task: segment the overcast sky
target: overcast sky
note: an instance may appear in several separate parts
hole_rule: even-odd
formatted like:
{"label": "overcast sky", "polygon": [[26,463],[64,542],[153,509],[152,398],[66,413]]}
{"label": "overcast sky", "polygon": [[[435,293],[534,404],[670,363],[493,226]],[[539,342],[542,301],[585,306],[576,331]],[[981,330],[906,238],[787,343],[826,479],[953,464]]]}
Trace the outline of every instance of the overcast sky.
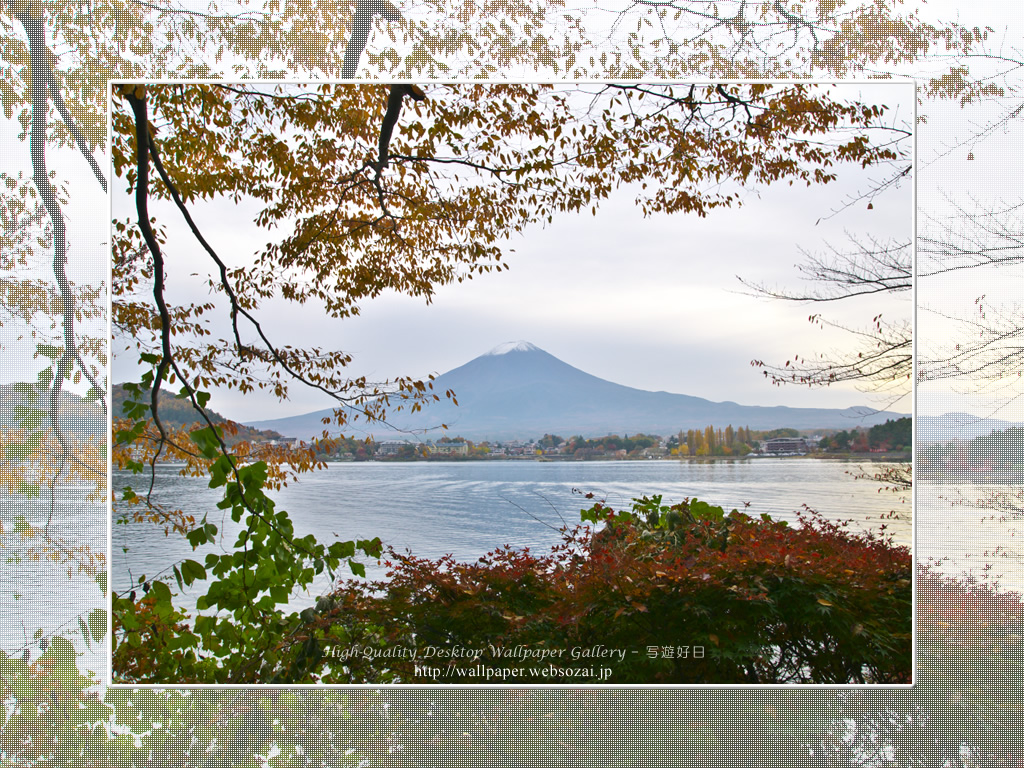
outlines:
{"label": "overcast sky", "polygon": [[[888,404],[847,386],[810,390],[805,387],[774,387],[749,362],[757,357],[773,364],[850,343],[848,336],[820,330],[807,321],[809,313],[823,309],[828,317],[862,327],[881,311],[886,318],[911,317],[911,296],[813,307],[749,297],[736,276],[791,288],[799,283],[800,248],[820,252],[828,243],[844,248],[848,234],[906,241],[912,233],[912,184],[887,192],[869,211],[863,201],[841,211],[849,197],[868,188],[880,171],[840,166],[838,182],[804,189],[782,184],[743,194],[742,208],[713,211],[705,218],[684,214],[643,217],[634,202],[636,195],[626,188],[592,214],[565,214],[548,226],[528,229],[510,244],[509,270],[441,288],[429,307],[422,300],[391,294],[363,304],[360,317],[344,321],[328,319],[314,306],[266,304],[259,315],[275,342],[339,348],[353,355],[352,373],[373,380],[444,373],[506,341],[527,340],[579,369],[623,385],[757,405],[793,405],[817,407]],[[222,202],[193,204],[193,214],[216,250],[239,264],[273,237],[252,224],[255,207]],[[331,406],[330,399],[296,386],[288,403],[258,394],[216,393],[211,406],[238,421],[293,415]],[[166,263],[179,265],[168,281],[169,301],[200,298],[197,279],[180,275],[208,269],[172,211],[152,209],[170,229]],[[911,124],[914,98],[910,84],[872,86],[871,92]],[[115,181],[114,214],[122,214],[132,204]],[[856,99],[865,87],[848,83],[835,89],[840,98]],[[130,377],[122,356],[115,355],[114,382]],[[897,404],[895,409],[910,413],[910,397]]]}

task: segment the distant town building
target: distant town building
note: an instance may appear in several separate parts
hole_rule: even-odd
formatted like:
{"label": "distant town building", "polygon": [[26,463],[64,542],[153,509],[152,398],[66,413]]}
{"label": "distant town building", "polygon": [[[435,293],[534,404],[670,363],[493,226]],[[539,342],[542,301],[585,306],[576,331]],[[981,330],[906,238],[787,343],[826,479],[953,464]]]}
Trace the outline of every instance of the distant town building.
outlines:
{"label": "distant town building", "polygon": [[788,437],[778,437],[765,440],[763,448],[764,452],[770,454],[788,454],[805,453],[808,449],[807,441],[801,437],[796,438]]}
{"label": "distant town building", "polygon": [[305,445],[304,441],[298,438],[290,437],[283,437],[276,439],[271,439],[264,441],[264,444],[270,446],[285,446],[289,448],[297,450]]}
{"label": "distant town building", "polygon": [[464,456],[468,455],[469,445],[463,441],[455,441],[453,442],[440,442],[433,445],[431,452],[437,455]]}
{"label": "distant town building", "polygon": [[383,456],[394,456],[398,454],[399,450],[409,444],[405,441],[391,440],[380,442],[376,455]]}

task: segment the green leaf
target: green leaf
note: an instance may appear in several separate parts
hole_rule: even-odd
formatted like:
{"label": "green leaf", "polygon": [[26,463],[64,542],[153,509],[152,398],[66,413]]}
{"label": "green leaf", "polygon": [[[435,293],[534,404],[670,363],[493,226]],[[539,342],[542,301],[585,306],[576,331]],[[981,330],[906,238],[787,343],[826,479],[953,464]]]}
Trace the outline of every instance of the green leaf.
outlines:
{"label": "green leaf", "polygon": [[169,588],[165,582],[161,581],[153,581],[149,594],[154,596],[155,600],[154,609],[158,616],[165,618],[169,615],[172,609],[172,596]]}
{"label": "green leaf", "polygon": [[696,498],[691,501],[690,510],[696,520],[711,520],[715,521],[724,519],[724,509],[719,506],[714,506],[702,501],[698,501]]}
{"label": "green leaf", "polygon": [[187,532],[186,537],[194,550],[208,541],[207,531],[204,525],[193,529]]}
{"label": "green leaf", "polygon": [[[214,459],[220,457],[222,460],[224,457],[220,455],[220,443],[216,432],[211,427],[207,426],[190,432],[190,437],[199,449],[201,453],[205,458]],[[222,479],[225,476],[223,467],[220,467],[219,475]],[[214,486],[212,478],[210,487],[217,487],[223,483],[223,481]]]}
{"label": "green leaf", "polygon": [[108,625],[107,616],[107,612],[105,608],[97,608],[90,612],[88,616],[88,624],[94,641],[99,642],[106,636]]}
{"label": "green leaf", "polygon": [[74,645],[69,639],[61,635],[56,635],[50,642],[48,653],[52,654],[58,662],[58,668],[62,663],[73,668],[75,667],[75,659],[77,654],[75,650]]}
{"label": "green leaf", "polygon": [[36,356],[43,356],[55,360],[63,355],[63,349],[54,345],[42,344],[38,344],[36,347]]}
{"label": "green leaf", "polygon": [[371,557],[380,558],[383,552],[383,545],[381,540],[378,536],[371,540],[358,540],[357,547],[366,554]]}
{"label": "green leaf", "polygon": [[106,392],[103,390],[95,387],[91,387],[83,397],[84,400],[88,402],[93,402],[101,398],[106,396]]}
{"label": "green leaf", "polygon": [[[143,434],[146,424],[145,420],[139,420],[132,423],[130,428],[119,430],[115,433],[115,442],[122,445],[134,443]],[[136,403],[125,403],[124,411],[126,418],[137,418],[140,414],[128,411],[138,410],[131,407],[140,405]],[[143,409],[143,413],[148,413],[148,409]]]}
{"label": "green leaf", "polygon": [[206,569],[198,562],[194,560],[188,559],[181,563],[181,574],[184,581],[185,585],[189,585],[197,580],[206,578]]}
{"label": "green leaf", "polygon": [[238,469],[238,476],[246,492],[253,492],[261,489],[268,476],[267,465],[265,461],[259,461]]}
{"label": "green leaf", "polygon": [[334,542],[329,546],[328,551],[330,555],[340,560],[352,557],[355,553],[355,544],[352,540],[345,542]]}

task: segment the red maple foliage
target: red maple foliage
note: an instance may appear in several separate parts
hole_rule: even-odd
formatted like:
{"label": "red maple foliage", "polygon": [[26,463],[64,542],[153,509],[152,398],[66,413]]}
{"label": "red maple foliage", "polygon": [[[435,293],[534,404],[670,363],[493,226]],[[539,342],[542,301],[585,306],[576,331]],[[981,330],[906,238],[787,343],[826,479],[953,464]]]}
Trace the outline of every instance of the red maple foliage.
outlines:
{"label": "red maple foliage", "polygon": [[[796,527],[764,516],[758,519],[693,500],[668,507],[657,498],[636,500],[632,513],[617,512],[599,503],[582,513],[585,520],[607,523],[598,534],[583,526],[563,530],[563,542],[543,556],[505,546],[472,563],[458,563],[450,555],[434,560],[388,551],[389,579],[371,584],[348,583],[339,588],[323,618],[354,647],[371,650],[336,664],[329,678],[350,681],[570,683],[911,683],[912,603],[910,551],[874,534],[854,533],[807,510]],[[436,679],[422,679],[429,666]]]}

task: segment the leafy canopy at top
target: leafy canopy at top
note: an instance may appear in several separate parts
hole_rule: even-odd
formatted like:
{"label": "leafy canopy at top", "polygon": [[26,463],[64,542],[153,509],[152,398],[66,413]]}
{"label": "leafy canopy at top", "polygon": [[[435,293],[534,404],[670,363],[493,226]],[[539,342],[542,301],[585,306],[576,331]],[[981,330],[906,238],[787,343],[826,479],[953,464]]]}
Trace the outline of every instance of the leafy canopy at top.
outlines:
{"label": "leafy canopy at top", "polygon": [[[844,160],[863,165],[906,162],[881,106],[845,102],[832,90],[808,85],[750,85],[545,87],[532,85],[432,86],[420,100],[406,99],[391,137],[383,136],[390,87],[379,85],[351,86],[166,85],[148,87],[150,134],[169,177],[186,206],[221,196],[258,200],[257,226],[279,229],[281,236],[250,259],[210,278],[216,289],[230,288],[237,300],[233,321],[275,295],[299,303],[314,301],[338,319],[358,314],[362,302],[389,290],[430,299],[438,286],[504,267],[509,238],[562,212],[593,211],[617,186],[634,184],[643,213],[688,212],[704,215],[713,208],[740,204],[738,186],[784,181],[811,184],[832,182]],[[211,305],[177,306],[169,303],[179,361],[211,383],[244,388],[269,384],[285,395],[289,379],[279,362],[340,397],[351,395],[354,382],[341,371],[351,360],[344,354],[286,347],[260,349],[241,340],[208,339]],[[146,346],[159,325],[152,302],[137,291],[152,275],[138,232],[127,219],[115,221],[113,322],[116,332]],[[123,101],[115,100],[112,153],[116,172],[132,191],[136,183],[133,117]],[[167,186],[154,178],[149,194],[166,198]]]}

